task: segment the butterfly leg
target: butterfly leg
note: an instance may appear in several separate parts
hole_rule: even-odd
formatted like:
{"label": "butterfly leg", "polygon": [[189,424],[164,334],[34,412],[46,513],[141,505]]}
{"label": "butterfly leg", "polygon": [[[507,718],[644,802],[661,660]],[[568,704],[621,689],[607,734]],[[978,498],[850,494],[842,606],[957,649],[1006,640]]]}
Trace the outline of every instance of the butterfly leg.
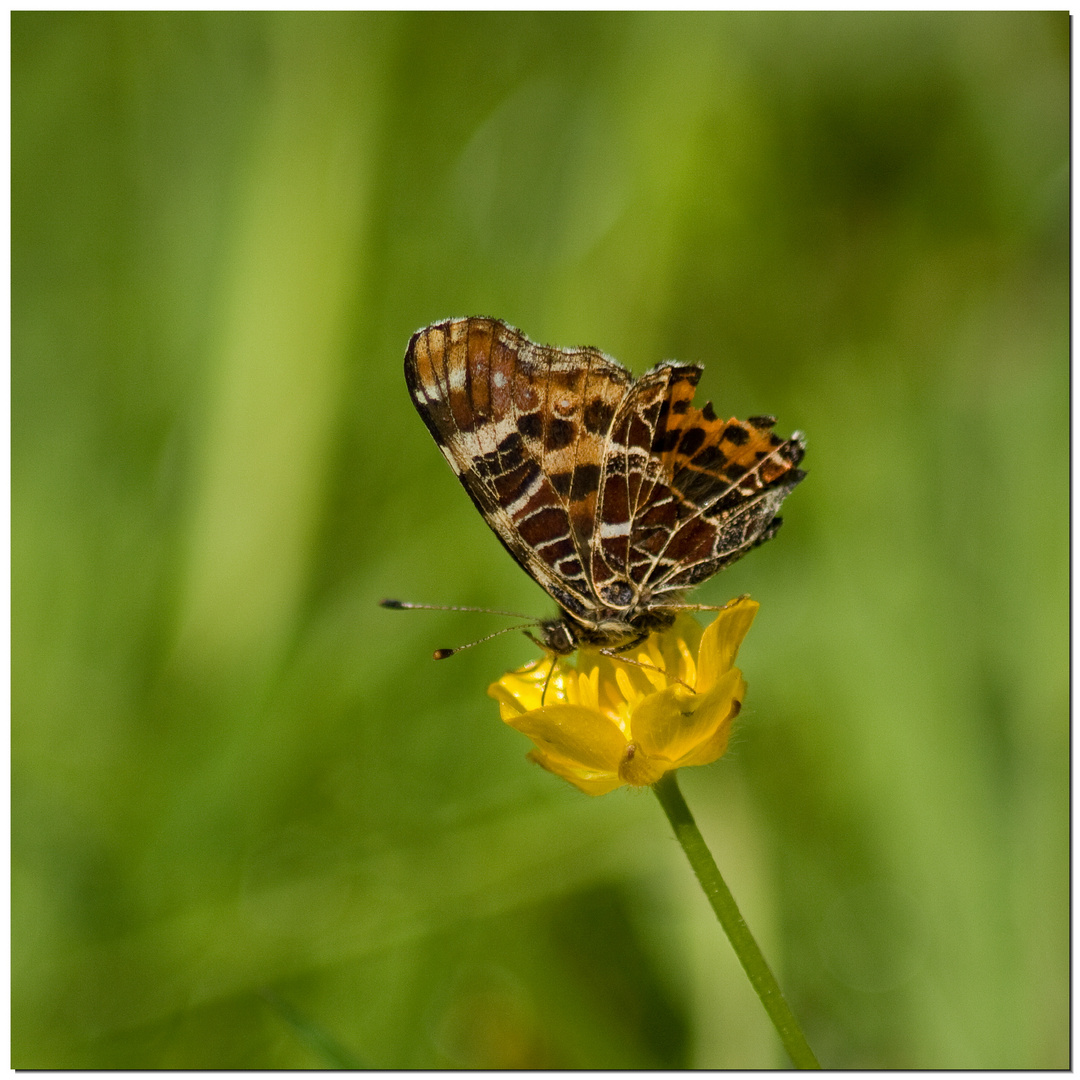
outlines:
{"label": "butterfly leg", "polygon": [[[660,672],[666,678],[683,686],[694,693],[694,688],[683,680],[670,674],[666,670],[648,662],[640,661],[620,654],[625,650],[631,648],[633,645],[626,645],[617,650],[603,649],[596,650],[601,654],[618,661],[643,668]],[[644,640],[647,635],[637,641]]]}

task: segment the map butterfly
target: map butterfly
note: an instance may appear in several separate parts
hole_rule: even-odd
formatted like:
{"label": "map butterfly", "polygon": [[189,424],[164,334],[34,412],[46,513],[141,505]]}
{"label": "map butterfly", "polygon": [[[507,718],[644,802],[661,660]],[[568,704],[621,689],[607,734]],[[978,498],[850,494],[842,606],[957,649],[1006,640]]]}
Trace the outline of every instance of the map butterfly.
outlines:
{"label": "map butterfly", "polygon": [[684,593],[777,533],[780,504],[805,475],[798,467],[806,446],[800,432],[784,440],[771,432],[775,417],[718,419],[709,402],[700,410],[691,404],[702,368],[664,361],[637,379],[614,359],[592,347],[564,349],[540,345],[499,319],[475,317],[440,321],[413,334],[403,364],[409,392],[422,419],[483,517],[513,557],[559,605],[562,617],[540,623],[541,644],[553,654],[566,655],[581,645],[613,650],[625,649],[673,623]]}

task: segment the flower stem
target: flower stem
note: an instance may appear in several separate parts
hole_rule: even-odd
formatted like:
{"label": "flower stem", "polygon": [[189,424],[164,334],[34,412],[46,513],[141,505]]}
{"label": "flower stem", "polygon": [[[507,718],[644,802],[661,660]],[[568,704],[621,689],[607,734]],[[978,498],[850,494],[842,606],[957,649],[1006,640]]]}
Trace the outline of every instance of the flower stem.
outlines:
{"label": "flower stem", "polygon": [[778,984],[739,910],[698,828],[678,786],[675,770],[670,770],[656,783],[653,788],[715,913],[752,985],[776,1029],[794,1065],[803,1069],[821,1069],[795,1018],[783,997]]}

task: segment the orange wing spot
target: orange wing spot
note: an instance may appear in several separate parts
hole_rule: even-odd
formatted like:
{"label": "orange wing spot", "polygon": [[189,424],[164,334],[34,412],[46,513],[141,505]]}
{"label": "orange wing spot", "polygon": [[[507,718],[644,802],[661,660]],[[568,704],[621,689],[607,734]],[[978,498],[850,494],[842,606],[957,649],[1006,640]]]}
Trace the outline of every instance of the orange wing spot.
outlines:
{"label": "orange wing spot", "polygon": [[769,455],[775,449],[770,432],[766,429],[757,428],[746,422],[732,418],[724,424],[720,446],[731,463],[752,467]]}
{"label": "orange wing spot", "polygon": [[440,329],[432,328],[425,333],[418,336],[415,341],[413,355],[416,373],[420,383],[426,387],[436,384],[436,378],[432,360],[432,353],[442,356],[444,340]]}
{"label": "orange wing spot", "polygon": [[479,418],[489,416],[491,405],[490,382],[490,360],[493,332],[493,327],[481,324],[473,329],[467,338],[469,383],[474,411]]}
{"label": "orange wing spot", "polygon": [[[768,484],[791,470],[794,465],[775,452],[784,443],[767,429],[734,418],[728,422],[721,448],[730,459],[731,464],[741,466],[749,470],[757,467],[762,484]],[[738,445],[729,436],[733,427],[737,427],[745,436],[745,441]]]}
{"label": "orange wing spot", "polygon": [[[774,453],[781,442],[767,427],[733,417],[726,419],[713,416],[710,406],[702,410],[689,407],[680,412],[672,408],[664,438],[665,451],[661,455],[666,476],[673,477],[682,498],[695,502],[703,498],[713,486],[705,478],[710,476],[719,487],[725,488],[743,472],[753,488],[758,489],[772,482],[792,469],[792,463]],[[673,400],[685,400],[694,390],[688,386],[679,386]],[[700,481],[687,480],[688,476],[700,476]]]}
{"label": "orange wing spot", "polygon": [[[666,475],[670,476],[709,447],[719,448],[725,431],[731,422],[714,417],[710,419],[704,410],[689,407],[680,413],[673,407],[669,413],[664,451],[661,456]],[[694,387],[687,383],[680,383],[672,401],[693,399]],[[693,467],[711,472],[716,470],[708,465],[694,465]],[[730,457],[725,448],[725,457],[717,464],[721,469]],[[702,460],[706,462],[716,455],[704,455]]]}

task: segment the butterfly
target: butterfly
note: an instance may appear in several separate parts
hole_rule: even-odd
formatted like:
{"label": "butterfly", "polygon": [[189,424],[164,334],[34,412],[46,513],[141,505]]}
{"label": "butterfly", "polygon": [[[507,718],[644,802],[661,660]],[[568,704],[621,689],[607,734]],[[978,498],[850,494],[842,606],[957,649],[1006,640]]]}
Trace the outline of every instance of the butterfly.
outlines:
{"label": "butterfly", "polygon": [[404,365],[407,386],[418,413],[488,525],[519,564],[559,605],[560,617],[539,623],[541,645],[558,656],[584,645],[606,650],[625,650],[673,623],[684,593],[774,535],[781,524],[777,509],[806,473],[797,468],[806,447],[801,432],[784,440],[771,432],[775,417],[718,419],[709,403],[699,410],[692,403],[702,368],[664,361],[638,378],[611,357],[592,347],[566,349],[536,344],[518,329],[494,318],[471,317],[442,321],[418,330],[409,342]]}

